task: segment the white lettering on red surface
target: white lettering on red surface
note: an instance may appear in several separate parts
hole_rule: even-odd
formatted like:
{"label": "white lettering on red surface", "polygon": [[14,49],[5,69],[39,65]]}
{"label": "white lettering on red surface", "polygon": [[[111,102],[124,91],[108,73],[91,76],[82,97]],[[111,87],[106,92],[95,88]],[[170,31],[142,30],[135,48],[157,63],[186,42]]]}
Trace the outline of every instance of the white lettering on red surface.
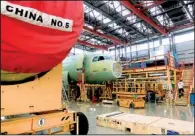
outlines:
{"label": "white lettering on red surface", "polygon": [[68,19],[64,19],[64,18],[51,15],[44,13],[33,8],[26,7],[15,4],[13,4],[9,2],[5,1],[1,1],[1,14],[26,22],[35,25],[50,28],[59,30],[68,32],[72,32],[73,20]]}

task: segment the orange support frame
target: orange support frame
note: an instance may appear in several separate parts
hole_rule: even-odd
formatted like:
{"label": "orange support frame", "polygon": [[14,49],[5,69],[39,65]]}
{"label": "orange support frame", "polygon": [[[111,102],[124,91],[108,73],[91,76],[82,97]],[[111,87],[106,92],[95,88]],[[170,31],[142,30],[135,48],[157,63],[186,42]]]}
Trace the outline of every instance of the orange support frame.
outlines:
{"label": "orange support frame", "polygon": [[[1,85],[1,117],[5,117],[5,119],[1,120],[1,134],[27,134],[25,133],[35,134],[37,131],[48,130],[48,134],[52,134],[52,129],[56,127],[60,127],[61,129],[60,133],[68,132],[74,129],[74,125],[77,121],[76,112],[68,111],[63,109],[62,100],[61,95],[62,97],[62,65],[60,64],[51,70],[43,76],[32,81],[25,83],[13,85]],[[7,118],[13,115],[15,116],[11,118]]]}
{"label": "orange support frame", "polygon": [[9,85],[1,85],[1,116],[8,116],[21,114],[25,114],[38,112],[49,111],[60,109],[62,108],[62,102],[61,98],[62,92],[62,66],[61,64],[55,67],[43,76],[30,82],[22,83],[23,84]]}
{"label": "orange support frame", "polygon": [[[36,115],[36,114],[26,117],[15,118],[10,120],[5,121],[1,121],[1,133],[8,134],[35,134],[37,131],[48,130],[48,134],[52,134],[63,133],[68,132],[74,129],[74,128],[73,124],[76,123],[76,112],[74,115],[74,112],[68,112],[61,110],[63,111],[56,111],[45,113],[38,113],[41,115]],[[52,128],[56,128],[59,127],[62,129],[59,131],[52,130]]]}

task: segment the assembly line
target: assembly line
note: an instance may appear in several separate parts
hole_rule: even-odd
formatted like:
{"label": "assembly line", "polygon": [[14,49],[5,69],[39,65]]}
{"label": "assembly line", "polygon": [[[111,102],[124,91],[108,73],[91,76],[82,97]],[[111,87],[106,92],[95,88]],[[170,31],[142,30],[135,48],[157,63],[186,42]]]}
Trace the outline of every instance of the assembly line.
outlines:
{"label": "assembly line", "polygon": [[116,134],[120,135],[124,134],[165,135],[194,135],[194,97],[195,97],[194,86],[194,1],[187,1],[183,0],[179,1],[156,0],[146,1],[139,0],[117,1],[17,1],[6,1],[1,2],[1,111],[1,135],[13,135],[17,134],[28,135],[48,134],[85,135],[90,134],[95,135],[102,134],[109,135]]}

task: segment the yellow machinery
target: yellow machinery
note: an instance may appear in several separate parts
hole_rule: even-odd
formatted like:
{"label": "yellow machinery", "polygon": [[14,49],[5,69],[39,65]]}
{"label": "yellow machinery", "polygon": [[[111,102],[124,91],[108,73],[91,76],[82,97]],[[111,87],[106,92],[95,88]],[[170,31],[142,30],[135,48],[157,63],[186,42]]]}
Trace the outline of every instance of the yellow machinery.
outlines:
{"label": "yellow machinery", "polygon": [[113,93],[116,94],[118,105],[124,107],[144,108],[145,102],[144,97],[145,99],[147,95],[146,95],[148,91],[152,91],[156,93],[156,97],[162,98],[165,97],[166,89],[165,91],[166,86],[167,88],[166,81],[151,81],[141,80],[141,81],[135,78],[131,78],[127,79],[120,79],[113,83]]}
{"label": "yellow machinery", "polygon": [[62,94],[62,65],[60,64],[48,72],[44,75],[29,82],[13,85],[1,85],[1,118],[5,118],[1,120],[1,134],[36,134],[40,131],[47,130],[47,134],[59,134],[67,132],[71,132],[71,134],[88,134],[88,121],[86,117],[83,113],[71,111],[68,111],[66,107],[62,105],[62,98],[61,100]]}
{"label": "yellow machinery", "polygon": [[116,93],[117,99],[117,104],[122,107],[133,108],[144,108],[145,106],[145,100],[143,98],[145,97],[145,93],[138,93],[122,92],[118,92]]}
{"label": "yellow machinery", "polygon": [[145,104],[144,96],[145,97],[146,97],[145,84],[145,82],[136,82],[136,81],[131,79],[127,80],[128,79],[122,79],[124,80],[119,80],[113,84],[113,89],[116,91],[112,92],[116,94],[116,96],[118,105],[122,107],[125,107],[130,108],[128,107],[135,108],[144,108]]}

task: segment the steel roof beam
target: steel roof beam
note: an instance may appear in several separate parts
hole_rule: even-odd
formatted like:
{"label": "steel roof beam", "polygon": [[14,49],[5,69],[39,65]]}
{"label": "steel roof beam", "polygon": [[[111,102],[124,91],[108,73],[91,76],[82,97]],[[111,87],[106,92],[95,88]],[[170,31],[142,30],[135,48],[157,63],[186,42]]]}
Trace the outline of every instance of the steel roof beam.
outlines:
{"label": "steel roof beam", "polygon": [[124,43],[118,39],[108,35],[104,34],[101,33],[90,28],[86,26],[84,26],[83,29],[95,35],[97,35],[103,38],[109,39],[110,40],[118,44],[126,44]]}
{"label": "steel roof beam", "polygon": [[143,8],[145,9],[142,10],[145,10],[155,7],[164,3],[165,2],[167,1],[165,0],[160,0],[158,1],[154,1],[153,4],[150,5]]}
{"label": "steel roof beam", "polygon": [[[90,24],[89,20],[94,20],[92,16],[88,16],[87,18],[85,15],[85,23],[90,25],[94,27],[94,26],[98,25],[96,24],[99,23],[97,24],[101,24],[103,23],[98,20],[95,20],[95,22],[97,22],[97,23],[95,23],[93,22],[94,23],[91,22]],[[119,37],[121,42],[122,40],[125,41],[125,40],[121,35],[117,36],[117,33],[111,33],[108,31],[104,29],[102,31],[106,34],[108,34],[112,36],[113,37],[118,37],[119,40]],[[106,28],[111,29],[111,27],[109,26]]]}
{"label": "steel roof beam", "polygon": [[92,47],[98,49],[104,50],[108,50],[108,48],[104,47],[108,45],[95,45],[81,40],[77,40],[77,43],[87,46]]}
{"label": "steel roof beam", "polygon": [[[139,6],[140,10],[141,12],[142,10],[142,14],[143,13],[154,21],[154,23],[158,24],[160,27],[164,27],[160,24],[159,20],[151,16],[150,14],[146,9],[152,8],[153,7],[157,7],[155,6],[160,5],[166,2],[168,0],[159,0],[155,1],[152,1],[153,4],[152,4],[148,6],[145,6],[144,8],[144,4],[142,0],[140,4],[139,3],[140,7]],[[150,25],[147,24],[149,23],[144,22],[145,25],[152,30],[153,30],[154,33],[157,33],[157,30],[155,29]],[[135,0],[131,0],[131,1],[134,5],[135,7],[137,5]],[[149,3],[151,3],[150,1]]]}
{"label": "steel roof beam", "polygon": [[[91,7],[101,13],[108,18],[112,20],[115,20],[115,18],[108,14],[104,11],[98,8],[93,5],[92,5],[86,1],[84,1],[84,5],[85,3],[86,5]],[[135,28],[131,27],[130,26],[125,24],[121,22],[118,22],[125,28],[127,28],[135,31],[140,34],[140,35],[145,36],[144,34],[139,31]]]}
{"label": "steel roof beam", "polygon": [[175,31],[181,29],[187,28],[193,26],[194,26],[194,22],[191,22],[183,25],[172,27],[167,30],[171,31]]}
{"label": "steel roof beam", "polygon": [[194,19],[194,18],[185,4],[183,0],[180,1],[183,7],[186,12],[191,18],[193,21]]}
{"label": "steel roof beam", "polygon": [[[80,33],[84,36],[88,36],[90,38],[86,38],[82,41],[87,41],[93,38],[96,40],[106,44],[114,44],[112,43],[114,42],[109,39],[101,37],[97,35],[91,33],[87,31]],[[85,33],[86,32],[88,33]]]}
{"label": "steel roof beam", "polygon": [[[115,22],[115,23],[120,21],[121,20],[130,16],[134,15],[134,13],[130,13],[120,18],[113,20],[109,21],[111,22],[106,23],[103,25],[96,27],[96,29],[99,29],[104,27],[110,24]],[[153,4],[149,6],[145,7],[142,9],[140,10],[143,11],[144,11],[148,9],[152,8],[161,4],[165,2],[166,1],[155,1],[157,2],[153,2]]]}
{"label": "steel roof beam", "polygon": [[159,26],[151,19],[147,16],[145,15],[138,9],[132,4],[128,1],[121,1],[123,0],[119,1],[127,8],[137,15],[139,17],[149,24],[157,30],[162,34],[164,35],[168,35],[168,31],[166,29]]}
{"label": "steel roof beam", "polygon": [[95,49],[94,48],[85,46],[86,45],[82,45],[77,43],[75,46],[75,48],[87,51],[91,51]]}
{"label": "steel roof beam", "polygon": [[134,13],[130,13],[120,18],[113,20],[109,21],[111,22],[105,23],[102,25],[95,28],[95,29],[99,29],[103,28],[108,25],[114,23],[121,21],[121,20],[130,16],[134,15]]}
{"label": "steel roof beam", "polygon": [[[178,9],[176,8],[181,8],[182,6],[180,4],[179,6],[172,8],[166,10],[158,14],[150,16],[152,17],[153,17],[153,18],[164,14],[173,10]],[[129,25],[132,25],[140,22],[144,20],[142,19],[138,21],[131,24]],[[194,3],[195,2],[190,2],[184,5],[189,5]]]}
{"label": "steel roof beam", "polygon": [[[88,36],[90,37],[85,39],[82,41],[87,41],[93,38],[103,43],[109,44],[113,44],[113,42],[108,39],[102,38],[101,38],[96,35],[92,35],[94,36]],[[103,40],[105,39],[106,41]]]}

